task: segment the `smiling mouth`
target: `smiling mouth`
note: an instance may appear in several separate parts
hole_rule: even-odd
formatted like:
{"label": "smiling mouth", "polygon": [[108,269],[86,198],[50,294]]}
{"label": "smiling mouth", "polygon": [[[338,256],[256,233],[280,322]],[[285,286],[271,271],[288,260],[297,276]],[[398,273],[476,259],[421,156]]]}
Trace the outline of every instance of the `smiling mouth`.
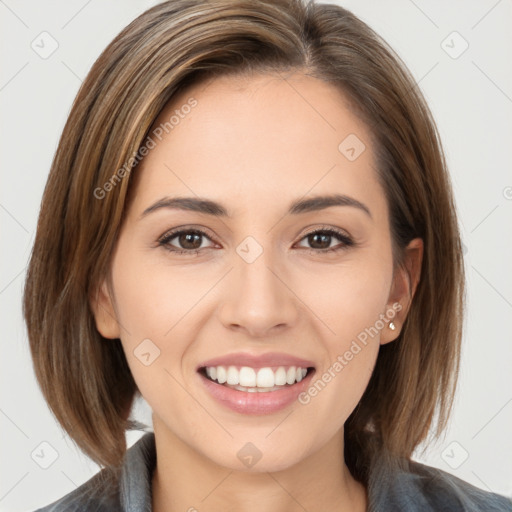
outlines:
{"label": "smiling mouth", "polygon": [[210,367],[202,367],[197,370],[202,376],[215,384],[244,392],[257,393],[276,391],[292,387],[311,375],[315,372],[315,368],[311,367],[287,366],[255,368],[244,366],[240,367],[234,366],[214,366]]}

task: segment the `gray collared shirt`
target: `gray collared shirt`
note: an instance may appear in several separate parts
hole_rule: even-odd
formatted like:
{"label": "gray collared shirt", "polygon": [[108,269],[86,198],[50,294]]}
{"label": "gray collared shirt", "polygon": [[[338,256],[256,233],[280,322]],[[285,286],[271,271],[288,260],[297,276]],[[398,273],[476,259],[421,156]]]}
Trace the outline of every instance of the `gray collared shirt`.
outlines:
{"label": "gray collared shirt", "polygon": [[[512,512],[512,499],[493,493],[482,490],[442,470],[416,462],[411,463],[412,472],[391,470],[382,463],[377,462],[370,468],[368,487],[368,512]],[[156,465],[156,451],[154,433],[148,432],[127,450],[119,481],[114,485],[104,478],[106,470],[102,470],[76,489],[55,502],[34,512],[152,512],[151,489],[152,475]]]}

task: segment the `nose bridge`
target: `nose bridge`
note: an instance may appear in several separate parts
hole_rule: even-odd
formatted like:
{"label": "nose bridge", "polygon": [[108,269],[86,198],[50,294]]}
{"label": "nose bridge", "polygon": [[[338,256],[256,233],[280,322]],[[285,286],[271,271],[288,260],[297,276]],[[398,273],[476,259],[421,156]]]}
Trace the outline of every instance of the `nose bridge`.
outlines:
{"label": "nose bridge", "polygon": [[249,236],[237,246],[234,262],[235,268],[231,276],[230,283],[231,290],[226,296],[225,302],[222,307],[221,319],[226,327],[237,326],[244,328],[254,336],[264,335],[267,331],[278,325],[289,325],[294,322],[297,314],[292,294],[285,284],[286,280],[276,269],[280,267],[277,253],[270,247],[265,247],[253,237]]}

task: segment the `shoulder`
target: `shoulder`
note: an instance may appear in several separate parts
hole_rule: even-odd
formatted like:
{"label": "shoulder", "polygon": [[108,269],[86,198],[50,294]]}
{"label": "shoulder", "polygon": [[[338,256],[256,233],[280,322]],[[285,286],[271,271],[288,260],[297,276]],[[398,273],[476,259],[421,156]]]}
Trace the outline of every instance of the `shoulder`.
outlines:
{"label": "shoulder", "polygon": [[110,467],[104,468],[76,489],[58,500],[33,512],[122,512],[131,510],[135,504],[142,505],[141,510],[151,504],[151,478],[155,463],[155,451],[154,436],[153,432],[148,432],[127,450],[123,464],[121,468],[115,469]]}
{"label": "shoulder", "polygon": [[492,492],[483,490],[443,470],[413,461],[404,461],[397,466],[390,467],[381,461],[371,470],[369,483],[370,511],[440,512],[512,512],[512,499]]}
{"label": "shoulder", "polygon": [[104,512],[121,510],[119,500],[118,483],[109,474],[105,468],[71,492],[63,497],[52,503],[36,510],[35,512],[72,512],[85,511]]}
{"label": "shoulder", "polygon": [[440,469],[416,462],[411,462],[412,475],[411,480],[412,488],[417,489],[424,497],[426,502],[431,504],[432,510],[445,510],[465,512],[512,512],[512,499],[492,492],[481,489],[451,474]]}

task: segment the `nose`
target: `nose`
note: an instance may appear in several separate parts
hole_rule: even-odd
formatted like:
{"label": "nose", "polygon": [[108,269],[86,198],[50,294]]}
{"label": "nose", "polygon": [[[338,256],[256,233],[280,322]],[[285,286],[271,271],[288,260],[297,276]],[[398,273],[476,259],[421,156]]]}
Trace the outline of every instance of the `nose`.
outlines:
{"label": "nose", "polygon": [[266,250],[251,264],[236,256],[235,267],[226,280],[225,285],[224,299],[219,310],[220,321],[227,329],[243,331],[252,338],[261,338],[276,334],[280,330],[293,327],[299,318],[300,301],[298,300],[286,278],[287,273],[276,269],[276,261],[272,258],[270,250]]}

